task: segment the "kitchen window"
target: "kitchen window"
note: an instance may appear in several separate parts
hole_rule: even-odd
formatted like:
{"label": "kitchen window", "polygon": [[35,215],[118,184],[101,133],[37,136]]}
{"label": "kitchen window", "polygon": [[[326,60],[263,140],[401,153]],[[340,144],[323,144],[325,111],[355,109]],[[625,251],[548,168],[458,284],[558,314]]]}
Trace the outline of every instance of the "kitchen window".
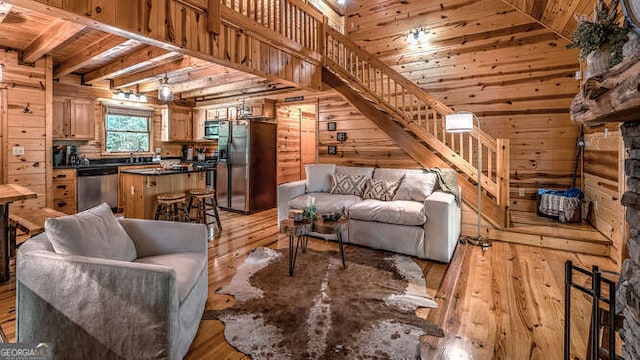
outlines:
{"label": "kitchen window", "polygon": [[151,148],[151,127],[150,125],[153,114],[153,109],[125,108],[120,107],[106,106],[105,110],[105,151],[110,152],[149,152]]}

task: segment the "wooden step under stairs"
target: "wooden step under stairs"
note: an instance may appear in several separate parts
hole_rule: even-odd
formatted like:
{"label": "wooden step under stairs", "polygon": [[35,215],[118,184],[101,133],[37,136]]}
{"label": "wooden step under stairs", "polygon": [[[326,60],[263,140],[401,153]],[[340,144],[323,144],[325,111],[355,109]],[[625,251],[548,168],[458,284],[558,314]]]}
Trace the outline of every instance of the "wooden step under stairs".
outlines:
{"label": "wooden step under stairs", "polygon": [[572,252],[600,256],[610,256],[610,249],[613,242],[587,223],[563,224],[553,220],[538,216],[532,213],[511,211],[511,227],[503,229],[486,229],[486,235],[491,240],[543,247]]}

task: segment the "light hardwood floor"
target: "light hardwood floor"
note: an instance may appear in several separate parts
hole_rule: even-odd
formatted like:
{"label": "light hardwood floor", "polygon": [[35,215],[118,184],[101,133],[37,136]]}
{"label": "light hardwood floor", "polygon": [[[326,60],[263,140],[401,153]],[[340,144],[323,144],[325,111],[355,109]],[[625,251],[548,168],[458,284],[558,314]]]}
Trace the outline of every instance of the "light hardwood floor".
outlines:
{"label": "light hardwood floor", "polygon": [[[446,338],[424,337],[423,352],[430,359],[561,359],[563,347],[564,301],[564,261],[570,258],[577,265],[587,268],[595,264],[606,270],[617,271],[619,267],[608,259],[509,243],[496,242],[487,252],[470,245],[459,244],[450,265],[426,261],[418,261],[425,274],[429,293],[434,295],[440,308],[419,310],[417,314],[443,327]],[[207,308],[227,307],[233,300],[228,297],[214,294],[219,287],[229,281],[250,250],[258,246],[285,248],[288,243],[287,237],[277,232],[275,209],[248,216],[225,212],[221,213],[224,230],[209,243],[209,297]],[[234,350],[224,339],[222,322],[209,320],[201,322],[199,331],[186,358],[191,359],[244,359],[248,357]],[[583,358],[589,322],[590,303],[581,296],[575,294],[572,320],[574,341],[572,345],[573,358]],[[15,341],[15,277],[11,281],[0,286],[0,324],[10,341]],[[337,243],[312,238],[308,245],[317,250],[337,249]],[[347,245],[345,249],[347,259],[354,246]]]}

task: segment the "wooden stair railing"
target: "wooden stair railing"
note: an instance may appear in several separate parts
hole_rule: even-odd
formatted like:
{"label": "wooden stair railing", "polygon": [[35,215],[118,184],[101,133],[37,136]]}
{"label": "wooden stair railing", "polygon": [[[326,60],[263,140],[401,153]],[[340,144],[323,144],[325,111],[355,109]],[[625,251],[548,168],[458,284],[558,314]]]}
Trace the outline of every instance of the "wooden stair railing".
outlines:
{"label": "wooden stair railing", "polygon": [[[445,116],[454,112],[450,108],[373,56],[363,50],[341,33],[328,27],[325,30],[325,49],[324,66],[360,91],[362,95],[390,114],[407,129],[432,149],[440,154],[450,164],[471,179],[477,179],[477,142],[478,130],[476,125],[472,133],[445,133]],[[499,206],[507,208],[509,200],[509,174],[508,139],[495,139],[481,131],[480,136],[484,160],[482,174],[483,189],[494,198]]]}
{"label": "wooden stair railing", "polygon": [[[379,128],[383,131],[394,141],[401,146],[403,150],[424,167],[450,167],[445,161],[421,141],[408,131],[398,122],[394,120],[392,115],[382,111],[371,101],[366,98],[349,83],[324,67],[322,77],[325,83],[340,93],[355,107],[359,110],[361,114],[369,119]],[[494,199],[482,193],[482,212],[486,220],[498,228],[505,228],[508,219],[505,208],[498,206]],[[464,202],[477,209],[477,187],[462,172],[457,172],[459,185],[462,191]],[[508,143],[506,149],[508,150]]]}

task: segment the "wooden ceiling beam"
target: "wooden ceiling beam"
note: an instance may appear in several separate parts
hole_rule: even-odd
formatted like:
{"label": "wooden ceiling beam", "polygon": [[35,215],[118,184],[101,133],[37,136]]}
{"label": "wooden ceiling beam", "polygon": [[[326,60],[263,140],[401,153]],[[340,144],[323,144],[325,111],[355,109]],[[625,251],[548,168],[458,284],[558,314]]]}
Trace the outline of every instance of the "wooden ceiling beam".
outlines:
{"label": "wooden ceiling beam", "polygon": [[278,83],[262,78],[255,78],[247,80],[241,80],[233,82],[226,81],[221,85],[190,91],[180,93],[181,98],[203,97],[208,95],[224,93],[237,90],[243,90],[252,89],[259,87],[263,87],[272,88],[276,87]]}
{"label": "wooden ceiling beam", "polygon": [[561,38],[569,42],[572,42],[572,40],[564,34],[563,34],[561,30],[558,30],[543,21],[542,20],[544,13],[544,7],[541,11],[539,6],[543,6],[538,1],[534,2],[534,6],[531,12],[536,14],[534,15],[523,9],[513,4],[511,0],[499,0],[502,2],[512,8],[518,11],[532,20],[541,25],[555,34]]}
{"label": "wooden ceiling beam", "polygon": [[12,5],[1,2],[0,3],[0,23],[2,23],[7,16],[9,14],[12,7]]}
{"label": "wooden ceiling beam", "polygon": [[206,62],[189,56],[185,56],[167,63],[158,64],[155,66],[141,71],[112,78],[112,87],[117,89],[118,88],[131,86],[152,80],[156,80],[165,74],[181,70],[184,70],[201,66],[208,63]]}
{"label": "wooden ceiling beam", "polygon": [[92,83],[96,81],[117,76],[120,74],[135,70],[151,64],[176,55],[176,53],[163,49],[148,45],[145,45],[138,51],[132,54],[126,54],[99,68],[83,75],[83,83],[88,84]]}
{"label": "wooden ceiling beam", "polygon": [[20,53],[20,58],[23,63],[33,63],[40,58],[57,47],[64,42],[85,28],[86,26],[72,22],[59,19],[57,19],[48,27],[22,51]]}
{"label": "wooden ceiling beam", "polygon": [[59,78],[65,75],[67,75],[87,65],[96,57],[128,41],[127,39],[114,35],[107,35],[87,47],[80,52],[75,54],[64,61],[54,68],[54,78]]}
{"label": "wooden ceiling beam", "polygon": [[[225,74],[230,72],[237,73],[241,73],[247,76],[254,76],[252,75],[224,67],[216,64],[201,66],[176,74],[175,72],[169,75],[169,81],[172,86],[178,86],[183,83],[195,81],[212,77],[221,74]],[[153,82],[141,84],[140,83],[138,91],[143,92],[148,92],[158,90],[159,82]]]}

